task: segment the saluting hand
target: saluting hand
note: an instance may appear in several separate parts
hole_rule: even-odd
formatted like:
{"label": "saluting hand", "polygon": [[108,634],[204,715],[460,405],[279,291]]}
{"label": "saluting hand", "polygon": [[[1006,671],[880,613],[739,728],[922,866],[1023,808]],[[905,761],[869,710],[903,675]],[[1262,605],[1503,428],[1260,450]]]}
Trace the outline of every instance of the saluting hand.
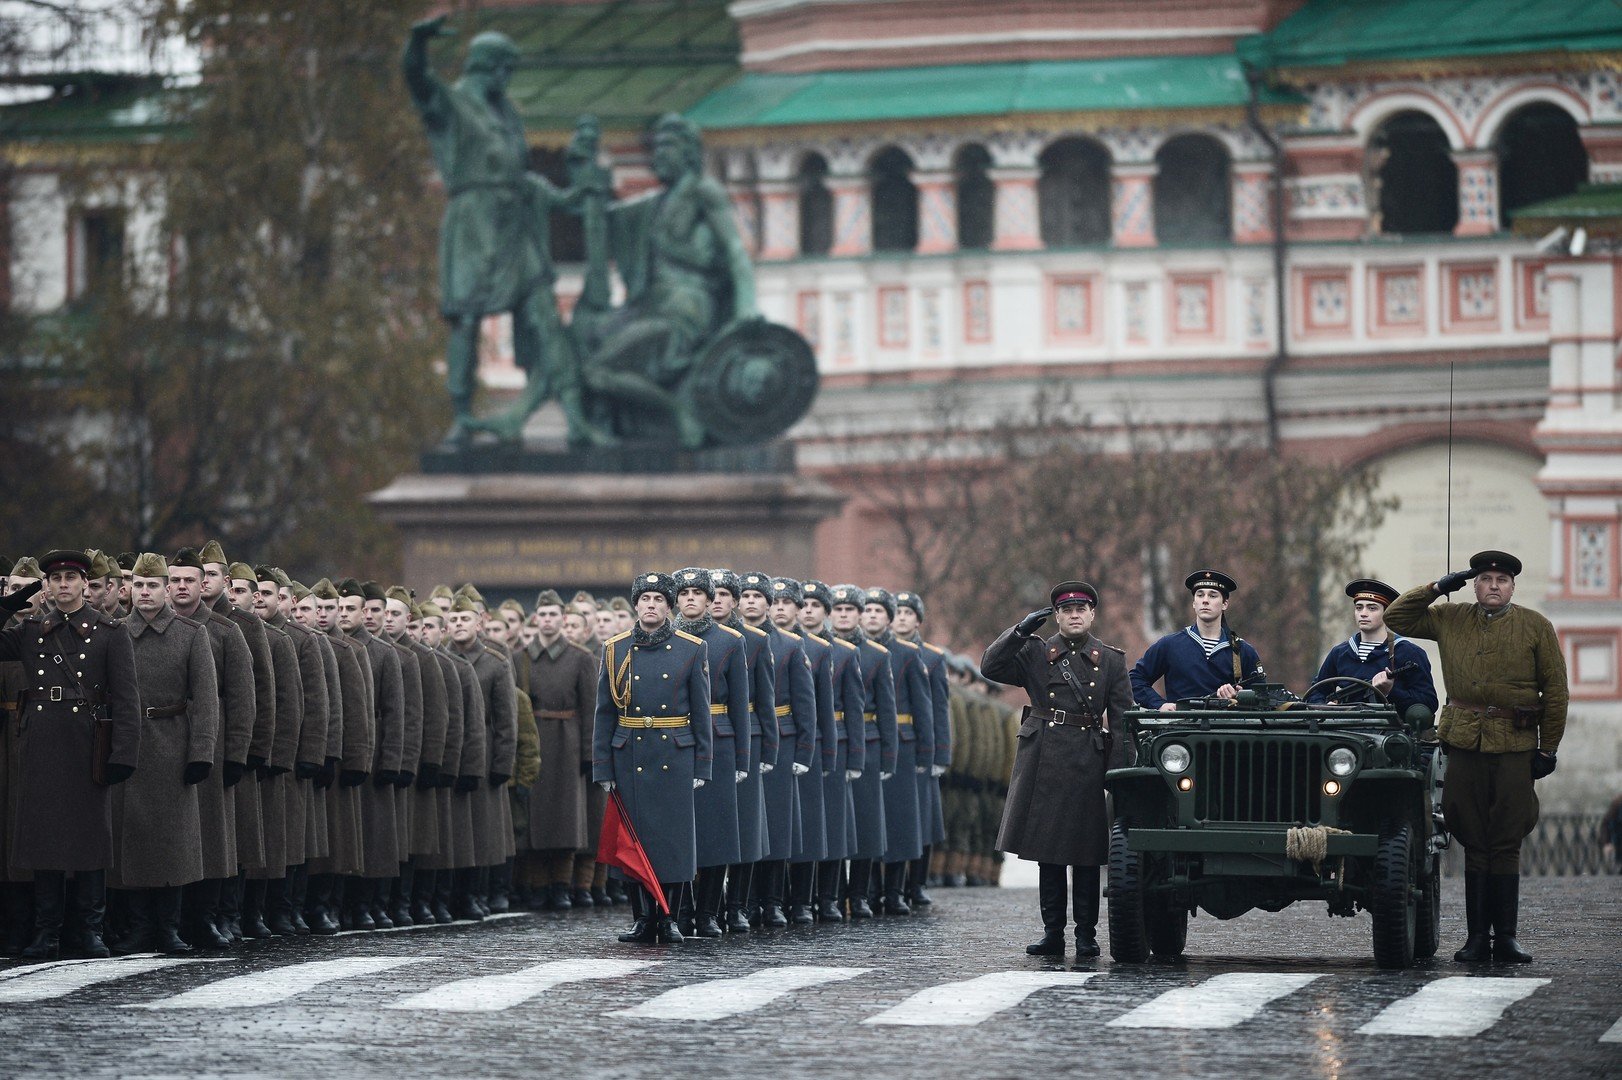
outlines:
{"label": "saluting hand", "polygon": [[32,599],[43,587],[43,582],[36,579],[0,598],[0,611],[16,613],[28,608]]}
{"label": "saluting hand", "polygon": [[1048,607],[1030,613],[1021,620],[1015,627],[1015,633],[1022,637],[1028,637],[1035,633],[1053,613],[1054,608]]}
{"label": "saluting hand", "polygon": [[1465,583],[1477,576],[1477,572],[1473,568],[1449,573],[1434,584],[1434,590],[1439,595],[1447,595],[1463,587]]}

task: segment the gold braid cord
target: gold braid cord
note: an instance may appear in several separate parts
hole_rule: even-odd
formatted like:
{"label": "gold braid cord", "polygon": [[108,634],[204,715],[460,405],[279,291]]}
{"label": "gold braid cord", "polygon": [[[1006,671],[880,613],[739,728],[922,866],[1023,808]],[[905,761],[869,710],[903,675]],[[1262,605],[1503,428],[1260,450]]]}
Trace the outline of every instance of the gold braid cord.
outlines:
{"label": "gold braid cord", "polygon": [[611,643],[608,647],[606,666],[611,673],[610,687],[611,696],[622,716],[629,711],[631,695],[631,681],[629,674],[632,652],[628,651],[623,662],[615,668],[615,649]]}

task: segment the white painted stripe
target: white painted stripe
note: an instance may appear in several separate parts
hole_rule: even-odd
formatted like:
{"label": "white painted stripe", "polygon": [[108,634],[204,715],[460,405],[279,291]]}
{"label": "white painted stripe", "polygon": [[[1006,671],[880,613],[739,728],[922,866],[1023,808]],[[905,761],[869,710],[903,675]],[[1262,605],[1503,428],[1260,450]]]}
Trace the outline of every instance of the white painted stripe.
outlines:
{"label": "white painted stripe", "polygon": [[531,912],[508,912],[490,915],[479,921],[459,919],[450,924],[428,923],[415,923],[411,926],[401,927],[397,926],[379,930],[356,930],[340,931],[330,937],[345,937],[365,934],[369,935],[399,933],[453,926],[469,926],[480,925],[498,921],[530,917]]}
{"label": "white painted stripe", "polygon": [[1605,1033],[1601,1035],[1598,1041],[1609,1043],[1622,1043],[1622,1018],[1619,1018]]}
{"label": "white painted stripe", "polygon": [[123,1006],[127,1008],[156,1009],[190,1008],[221,1009],[256,1007],[273,1004],[330,982],[373,974],[435,957],[408,957],[404,958],[354,958],[307,962],[225,979],[170,997],[151,1002]]}
{"label": "white painted stripe", "polygon": [[[78,966],[94,964],[104,964],[110,962],[105,957],[95,959],[74,959],[51,961],[30,964],[26,963],[0,972],[0,981],[32,975],[42,971],[71,966]],[[160,955],[153,952],[132,954],[128,956],[114,959],[114,963],[120,960],[143,959]]]}
{"label": "white painted stripe", "polygon": [[1233,1027],[1254,1017],[1271,1001],[1300,989],[1322,976],[1314,974],[1229,973],[1214,976],[1195,986],[1173,989],[1109,1022],[1107,1026],[1133,1028],[1221,1029]]}
{"label": "white painted stripe", "polygon": [[426,1010],[461,1012],[497,1012],[521,1004],[554,987],[568,983],[618,977],[655,965],[660,962],[602,959],[579,959],[543,963],[508,973],[470,978],[447,983],[389,1004],[389,1009]]}
{"label": "white painted stripe", "polygon": [[990,974],[969,980],[942,984],[923,990],[890,1009],[861,1021],[869,1025],[958,1026],[974,1025],[1018,1004],[1034,992],[1051,987],[1077,987],[1094,977],[1095,972],[1040,972],[1011,971]]}
{"label": "white painted stripe", "polygon": [[137,957],[97,959],[23,970],[0,984],[0,1004],[22,1004],[55,999],[91,986],[173,966],[204,962],[223,962],[223,958],[201,958]]}
{"label": "white painted stripe", "polygon": [[1495,1024],[1507,1008],[1550,982],[1548,978],[1508,978],[1459,976],[1444,978],[1428,983],[1413,995],[1393,1003],[1357,1030],[1363,1034],[1402,1035],[1441,1038],[1475,1036]]}
{"label": "white painted stripe", "polygon": [[716,1020],[757,1010],[796,990],[853,978],[872,970],[868,968],[801,966],[786,966],[758,971],[740,978],[712,980],[681,987],[659,995],[635,1007],[616,1011],[613,1015],[645,1019],[688,1021]]}

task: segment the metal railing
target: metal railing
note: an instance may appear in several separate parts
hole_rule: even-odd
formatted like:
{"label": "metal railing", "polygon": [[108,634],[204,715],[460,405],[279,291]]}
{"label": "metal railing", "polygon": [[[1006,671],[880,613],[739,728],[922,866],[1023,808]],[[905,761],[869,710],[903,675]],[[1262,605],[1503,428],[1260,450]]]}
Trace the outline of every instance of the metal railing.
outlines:
{"label": "metal railing", "polygon": [[[1522,846],[1521,871],[1523,876],[1577,876],[1618,875],[1622,870],[1614,857],[1608,860],[1604,857],[1599,836],[1599,828],[1603,815],[1599,813],[1544,813]],[[1443,867],[1445,876],[1461,876],[1464,870],[1463,850],[1456,837],[1445,853]]]}

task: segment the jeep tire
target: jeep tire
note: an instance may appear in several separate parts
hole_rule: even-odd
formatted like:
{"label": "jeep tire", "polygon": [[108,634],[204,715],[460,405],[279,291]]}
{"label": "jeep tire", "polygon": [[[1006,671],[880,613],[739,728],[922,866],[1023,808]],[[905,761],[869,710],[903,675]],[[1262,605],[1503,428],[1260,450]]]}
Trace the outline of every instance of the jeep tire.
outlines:
{"label": "jeep tire", "polygon": [[1412,850],[1412,830],[1407,821],[1389,819],[1381,825],[1369,902],[1373,923],[1373,950],[1377,966],[1387,969],[1400,969],[1412,967],[1415,960],[1419,902],[1414,896],[1415,861]]}
{"label": "jeep tire", "polygon": [[1433,957],[1439,946],[1440,918],[1440,895],[1441,857],[1439,853],[1430,855],[1427,877],[1420,882],[1416,918],[1414,954],[1416,960]]}
{"label": "jeep tire", "polygon": [[1186,945],[1188,913],[1173,901],[1147,895],[1144,890],[1142,856],[1129,850],[1127,822],[1118,817],[1111,826],[1108,923],[1111,957],[1119,963],[1144,963],[1151,953],[1160,959],[1173,959],[1182,955]]}

